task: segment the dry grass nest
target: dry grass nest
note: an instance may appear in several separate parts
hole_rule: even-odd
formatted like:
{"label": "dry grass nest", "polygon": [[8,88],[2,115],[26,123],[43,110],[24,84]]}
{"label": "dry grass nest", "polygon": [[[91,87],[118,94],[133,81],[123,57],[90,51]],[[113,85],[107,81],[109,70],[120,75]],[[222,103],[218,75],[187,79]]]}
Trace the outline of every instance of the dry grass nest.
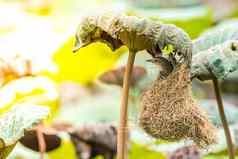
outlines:
{"label": "dry grass nest", "polygon": [[207,116],[206,112],[193,100],[192,96],[190,74],[190,70],[187,65],[183,64],[178,67],[164,80],[158,79],[146,90],[144,92],[141,98],[141,108],[139,118],[139,123],[142,128],[149,134],[154,137],[170,141],[177,141],[183,139],[188,139],[192,140],[200,147],[205,147],[208,145],[213,144],[217,142],[217,135],[216,128],[212,125]]}

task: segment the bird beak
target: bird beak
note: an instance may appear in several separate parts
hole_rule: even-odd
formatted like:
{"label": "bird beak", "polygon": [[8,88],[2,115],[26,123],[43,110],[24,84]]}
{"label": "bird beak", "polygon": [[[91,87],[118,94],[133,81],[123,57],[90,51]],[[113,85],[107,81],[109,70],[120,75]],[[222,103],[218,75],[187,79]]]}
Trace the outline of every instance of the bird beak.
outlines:
{"label": "bird beak", "polygon": [[72,50],[73,53],[75,53],[82,47],[78,46],[80,47],[75,46]]}
{"label": "bird beak", "polygon": [[80,49],[89,45],[91,43],[81,43],[77,38],[74,46],[72,50],[73,53],[75,53]]}
{"label": "bird beak", "polygon": [[81,42],[77,40],[76,40],[75,44],[72,50],[73,53],[75,53],[81,48],[82,48]]}
{"label": "bird beak", "polygon": [[156,62],[156,59],[154,58],[153,59],[149,59],[145,61],[147,62],[154,63]]}
{"label": "bird beak", "polygon": [[162,56],[161,56],[151,59],[145,61],[150,62],[156,64],[163,64],[161,63],[165,64],[168,64],[169,66],[170,62],[167,58],[166,58]]}

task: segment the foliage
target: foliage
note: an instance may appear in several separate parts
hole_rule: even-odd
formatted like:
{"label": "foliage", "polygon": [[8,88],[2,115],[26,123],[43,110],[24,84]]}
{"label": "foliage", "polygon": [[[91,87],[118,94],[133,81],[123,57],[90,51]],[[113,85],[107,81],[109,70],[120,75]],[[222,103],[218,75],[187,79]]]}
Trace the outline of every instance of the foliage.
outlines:
{"label": "foliage", "polygon": [[99,43],[93,44],[88,47],[78,51],[77,54],[72,54],[72,49],[75,42],[74,37],[70,37],[53,55],[53,59],[57,66],[59,70],[57,77],[56,75],[56,80],[61,81],[73,81],[78,82],[85,85],[92,83],[96,78],[99,74],[104,72],[111,68],[115,62],[120,56],[120,55],[126,51],[125,47],[119,50],[118,50],[114,53],[107,47],[103,44]]}
{"label": "foliage", "polygon": [[223,79],[229,75],[231,73],[238,69],[238,63],[237,65],[238,57],[237,55],[238,51],[238,41],[228,41],[220,45],[217,45],[205,51],[203,51],[194,56],[192,66],[192,77],[196,77],[202,80],[212,79],[211,78],[212,74],[213,75],[219,79]]}
{"label": "foliage", "polygon": [[236,24],[237,26],[237,21],[231,21],[229,22],[224,22],[215,27],[210,29],[205,32],[198,38],[194,41],[193,49],[193,53],[196,54],[202,51],[208,50],[210,48],[215,46],[216,45],[220,45],[229,40],[237,40],[238,38],[238,30]]}
{"label": "foliage", "polygon": [[194,42],[193,48],[193,52],[195,55],[193,58],[192,73],[192,77],[197,77],[202,80],[206,80],[211,78],[210,72],[212,72],[214,76],[220,79],[224,79],[231,73],[238,69],[237,61],[238,59],[237,53],[238,41],[237,42],[238,36],[238,31],[236,25],[236,21],[232,22],[223,23],[209,30],[203,34],[197,39]]}
{"label": "foliage", "polygon": [[20,104],[24,103],[36,105],[41,105],[49,107],[52,115],[56,114],[57,111],[59,106],[59,94],[55,84],[49,79],[45,77],[25,77],[20,79],[11,81],[0,89],[0,102],[1,100],[0,109],[0,113],[4,113],[5,112],[12,108],[12,106],[16,104]]}
{"label": "foliage", "polygon": [[[4,125],[4,130],[10,124],[0,125],[0,136],[9,132],[17,132],[8,136],[14,142],[9,145],[4,143],[5,139],[0,141],[0,158],[9,154],[14,147],[14,151],[9,159],[38,159],[40,155],[36,152],[32,152],[18,144],[15,148],[16,142],[20,136],[18,132],[28,130],[27,126],[32,127],[31,123],[40,121],[43,117],[39,116],[49,111],[53,114],[48,123],[52,122],[54,116],[54,121],[63,122],[68,122],[72,124],[81,126],[86,124],[98,122],[103,123],[113,122],[118,122],[119,114],[119,104],[121,88],[100,83],[97,79],[100,75],[112,69],[116,64],[123,53],[128,50],[124,47],[111,52],[110,47],[116,46],[121,43],[113,43],[117,38],[110,39],[106,33],[110,33],[111,25],[107,25],[100,40],[107,41],[106,45],[98,42],[81,49],[75,54],[72,53],[72,48],[75,42],[74,37],[70,36],[62,45],[54,47],[60,48],[53,52],[53,61],[56,65],[56,73],[46,72],[41,72],[33,77],[24,77],[20,79],[10,78],[6,78],[5,85],[0,90],[0,123],[4,122],[3,118],[13,111],[19,112],[25,111],[22,113],[17,113],[17,118],[22,115],[20,122],[24,122],[25,118],[31,122],[24,123],[11,127],[13,131],[2,131]],[[42,45],[41,41],[38,41],[38,34],[34,35],[34,41],[35,45],[25,41],[29,34],[37,32],[43,32],[39,28],[45,28],[49,31],[43,33],[44,40],[51,39],[51,36],[55,36],[49,45],[54,43],[57,45],[57,40],[61,38],[62,28],[68,28],[65,26],[71,26],[78,22],[78,18],[84,10],[89,10],[97,5],[104,11],[103,5],[110,6],[114,10],[113,5],[118,2],[110,0],[93,0],[82,2],[61,0],[56,2],[45,0],[38,2],[28,0],[23,2],[23,6],[24,14],[28,15],[27,18],[18,18],[20,22],[20,28],[27,26],[35,31],[23,33],[24,37],[20,37],[24,43],[17,44],[22,46],[25,42],[27,48],[37,46],[36,50],[30,50],[29,54],[45,53],[50,48]],[[192,76],[205,80],[211,78],[209,70],[217,77],[222,79],[229,78],[230,73],[237,69],[237,51],[232,51],[232,47],[237,46],[238,34],[237,26],[238,24],[236,19],[215,24],[198,38],[194,40],[194,55],[192,69]],[[132,3],[137,5],[131,6],[126,6],[125,13],[129,15],[136,15],[139,20],[133,20],[125,22],[126,26],[133,25],[132,30],[140,32],[135,28],[148,29],[139,22],[144,17],[148,17],[155,23],[162,21],[158,26],[167,27],[170,22],[185,30],[192,38],[196,38],[203,30],[211,26],[214,20],[210,9],[203,5],[198,5],[198,0],[179,0],[157,1],[133,0]],[[141,95],[142,90],[156,78],[159,73],[159,69],[144,60],[151,58],[148,54],[141,53],[137,55],[137,62],[144,67],[147,73],[140,81],[135,83],[131,89],[129,99],[129,125],[131,129],[130,139],[131,143],[130,147],[129,158],[136,159],[144,158],[153,159],[166,159],[170,158],[166,154],[183,147],[186,143],[183,141],[176,143],[162,141],[151,138],[137,129],[138,101]],[[47,153],[45,159],[62,159],[66,156],[70,159],[76,159],[75,148],[65,131],[60,137],[62,141],[62,145],[57,149]],[[223,159],[227,158],[226,144],[223,130],[219,127],[219,132],[220,136],[218,144],[203,152],[203,159]],[[181,50],[180,46],[174,50],[174,46],[169,44],[170,39],[165,39],[159,45],[148,50],[153,57],[158,52],[162,52],[169,56],[174,51]],[[232,107],[229,103],[225,103],[225,110],[229,122],[232,133],[234,142],[237,136],[235,133],[237,118],[237,108]],[[201,102],[204,108],[208,111],[208,115],[215,124],[219,126],[221,125],[215,102],[209,103]],[[71,90],[67,91],[63,88],[60,93],[57,87],[67,81],[75,82],[75,85],[86,85],[83,93],[73,94],[74,90],[81,91],[79,87],[75,87]],[[14,24],[6,27],[1,22],[10,18],[2,18],[0,24],[0,33],[6,35],[19,30],[19,25],[14,22]],[[59,108],[60,100],[64,100],[64,95],[73,95],[71,103],[62,103],[62,109]],[[115,80],[122,85],[122,81],[124,70],[120,71],[119,78]],[[11,42],[10,46],[22,54],[24,51],[17,49],[15,42]],[[40,25],[45,22],[49,23],[54,22],[52,31],[48,25]],[[55,12],[54,7],[58,7],[59,17],[54,17]],[[129,48],[133,48],[132,43],[125,40],[124,42]],[[137,48],[145,44],[144,40],[138,42]],[[22,19],[30,19],[28,24],[22,23]],[[107,16],[106,18],[98,19],[110,23]],[[36,23],[38,28],[33,27],[30,23]],[[53,34],[47,34],[51,32],[57,32],[57,36]],[[176,40],[175,44],[181,44],[181,41]],[[129,38],[133,39],[133,34],[125,38]],[[96,159],[102,159],[102,156],[97,156]],[[175,32],[181,30],[174,27]],[[148,37],[152,37],[156,34],[152,33]],[[41,76],[49,76],[52,80]],[[140,62],[138,62],[138,57],[142,57]],[[166,2],[173,2],[169,6]],[[13,124],[15,120],[8,120]],[[44,17],[39,17],[36,15],[44,15]],[[116,68],[113,73],[117,75]],[[58,20],[63,21],[59,25]],[[125,65],[125,59],[121,64]],[[43,59],[41,65],[45,64]],[[14,38],[18,34],[13,34]],[[60,114],[56,114],[59,109]],[[11,141],[7,139],[6,142]]]}
{"label": "foliage", "polygon": [[[76,39],[75,46],[73,50],[74,52],[87,46],[98,41],[102,42],[106,44],[113,50],[119,49],[120,47],[125,46],[131,51],[135,53],[139,51],[145,50],[153,56],[151,57],[157,57],[162,54],[164,49],[168,47],[168,44],[172,46],[173,53],[172,57],[178,53],[181,53],[188,58],[187,62],[190,64],[192,58],[186,56],[191,56],[191,40],[188,35],[182,29],[178,28],[174,25],[168,24],[163,24],[159,22],[155,22],[151,20],[143,18],[139,18],[134,16],[127,16],[123,14],[119,14],[114,12],[108,12],[100,15],[88,16],[83,19],[80,24],[76,34]],[[171,56],[168,57],[171,58]]]}
{"label": "foliage", "polygon": [[47,116],[49,112],[49,109],[44,107],[39,106],[27,105],[15,105],[10,111],[0,116],[0,130],[4,130],[5,131],[0,131],[0,137],[1,141],[0,150],[1,150],[0,155],[2,159],[6,158],[9,153],[15,145],[18,140],[23,136],[25,131],[32,128],[34,126]]}

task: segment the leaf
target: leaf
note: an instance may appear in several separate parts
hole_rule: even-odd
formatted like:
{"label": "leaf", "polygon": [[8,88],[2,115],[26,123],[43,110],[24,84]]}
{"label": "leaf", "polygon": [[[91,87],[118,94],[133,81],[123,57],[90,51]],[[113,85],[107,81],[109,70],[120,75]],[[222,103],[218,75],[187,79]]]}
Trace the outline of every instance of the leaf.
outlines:
{"label": "leaf", "polygon": [[53,58],[54,61],[58,68],[58,73],[59,74],[55,75],[55,79],[60,82],[65,81],[71,81],[86,85],[91,83],[96,79],[99,74],[108,70],[112,68],[114,64],[121,55],[125,52],[126,52],[126,48],[125,47],[120,49],[115,52],[112,52],[105,44],[97,43],[93,44],[86,48],[79,50],[76,55],[72,53],[72,48],[74,44],[75,41],[73,36],[68,38],[60,48],[54,53]]}
{"label": "leaf", "polygon": [[48,78],[38,76],[40,77],[24,77],[17,80],[15,80],[11,81],[0,89],[0,114],[5,112],[9,110],[12,106],[18,103],[26,103],[34,105],[41,105],[49,107],[52,114],[51,114],[50,118],[53,118],[57,111],[59,107],[59,94],[56,86],[54,82]]}
{"label": "leaf", "polygon": [[[238,41],[232,40],[231,41],[227,41],[221,44],[213,46],[206,50],[200,52],[194,55],[192,61],[192,67],[191,74],[192,78],[197,78],[201,80],[207,80],[211,79],[213,75],[218,79],[222,79],[226,78],[229,74],[237,70],[238,68]],[[203,41],[206,43],[206,40]]]}
{"label": "leaf", "polygon": [[[212,28],[203,33],[199,38],[194,41],[193,46],[193,52],[194,56],[193,57],[192,76],[197,77],[202,80],[206,80],[212,78],[207,69],[209,68],[214,74],[217,78],[222,79],[226,78],[227,75],[235,71],[237,68],[236,44],[238,39],[238,29],[237,27],[238,21],[234,19],[235,20],[230,20],[224,21]],[[214,65],[219,64],[216,66]]]}
{"label": "leaf", "polygon": [[24,134],[25,131],[30,129],[38,123],[43,119],[46,118],[49,112],[49,109],[45,107],[38,106],[22,105],[16,105],[8,112],[0,116],[0,136],[1,142],[0,147],[1,153],[0,155],[5,155],[2,157],[6,158],[6,156],[11,150],[17,142]]}
{"label": "leaf", "polygon": [[81,22],[77,31],[76,36],[76,41],[75,46],[73,50],[74,52],[82,48],[87,46],[92,43],[99,41],[104,43],[108,45],[113,51],[125,45],[130,50],[135,52],[143,50],[147,50],[153,57],[157,56],[162,53],[163,48],[170,45],[174,48],[175,52],[181,52],[185,54],[190,53],[191,49],[191,41],[188,35],[181,29],[173,25],[167,24],[163,24],[147,19],[140,18],[133,16],[127,16],[122,14],[118,14],[109,12],[104,14],[92,16],[85,17]]}
{"label": "leaf", "polygon": [[227,41],[230,40],[238,40],[238,26],[237,28],[238,21],[232,20],[229,21],[225,21],[221,23],[215,27],[212,28],[203,33],[199,38],[194,41],[193,46],[193,54],[196,54],[202,51],[208,50],[210,48],[215,46],[216,45],[222,44]]}

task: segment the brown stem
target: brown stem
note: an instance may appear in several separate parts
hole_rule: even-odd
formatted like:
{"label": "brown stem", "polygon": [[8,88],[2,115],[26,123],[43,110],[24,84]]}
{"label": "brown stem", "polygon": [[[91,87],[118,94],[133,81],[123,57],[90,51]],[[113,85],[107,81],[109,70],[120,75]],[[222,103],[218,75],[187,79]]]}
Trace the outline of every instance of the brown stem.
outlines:
{"label": "brown stem", "polygon": [[227,145],[228,147],[229,159],[235,159],[235,151],[232,140],[231,135],[229,128],[229,126],[225,115],[223,103],[222,99],[221,94],[219,83],[216,77],[213,77],[213,81],[215,93],[218,106],[219,112],[223,126],[226,138]]}
{"label": "brown stem", "polygon": [[123,89],[121,101],[120,112],[120,120],[118,132],[117,153],[117,159],[127,159],[127,152],[128,146],[127,147],[128,132],[127,121],[127,117],[128,111],[127,113],[128,107],[128,101],[130,82],[131,76],[134,62],[136,53],[133,51],[129,51],[129,54],[126,69],[123,81]]}
{"label": "brown stem", "polygon": [[46,150],[46,142],[45,144],[44,136],[41,130],[41,128],[36,128],[37,137],[38,141],[38,145],[40,153],[40,159],[44,159],[44,155]]}

